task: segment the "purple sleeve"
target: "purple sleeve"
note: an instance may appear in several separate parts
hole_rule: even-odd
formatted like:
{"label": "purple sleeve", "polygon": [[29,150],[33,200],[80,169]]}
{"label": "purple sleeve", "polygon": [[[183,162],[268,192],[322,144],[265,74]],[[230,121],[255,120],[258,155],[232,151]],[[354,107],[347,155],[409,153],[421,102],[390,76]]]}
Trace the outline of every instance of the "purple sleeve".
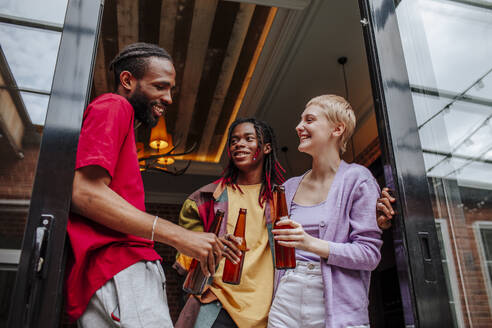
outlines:
{"label": "purple sleeve", "polygon": [[350,227],[349,242],[341,243],[329,242],[329,246],[330,254],[327,260],[327,264],[354,270],[358,270],[373,271],[377,266],[381,257],[380,252],[380,248],[382,244],[381,235],[381,230],[378,228],[376,220],[376,203],[380,193],[379,186],[372,178],[361,183],[357,188],[353,196],[349,219]]}

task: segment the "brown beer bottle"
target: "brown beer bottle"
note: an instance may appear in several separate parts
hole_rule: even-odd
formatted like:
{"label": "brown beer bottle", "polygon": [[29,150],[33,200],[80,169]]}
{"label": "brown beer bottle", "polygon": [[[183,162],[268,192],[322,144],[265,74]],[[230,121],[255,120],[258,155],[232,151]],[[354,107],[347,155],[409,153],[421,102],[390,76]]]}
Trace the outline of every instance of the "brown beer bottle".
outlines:
{"label": "brown beer bottle", "polygon": [[[183,290],[188,293],[195,294],[202,294],[209,278],[205,276],[201,269],[199,261],[193,258],[187,276],[183,285]],[[217,210],[209,231],[217,235],[218,235],[224,215],[224,211],[220,210]],[[217,262],[221,259],[218,259],[217,261]]]}
{"label": "brown beer bottle", "polygon": [[[275,259],[275,265],[277,269],[288,269],[295,268],[296,266],[295,248],[279,245],[277,239],[274,243]],[[276,223],[283,217],[288,217],[288,212],[285,194],[285,190],[284,186],[274,186],[274,196],[275,216],[273,221],[274,229],[292,229],[293,227],[289,225],[280,226],[276,226]]]}
{"label": "brown beer bottle", "polygon": [[240,285],[241,276],[244,260],[245,252],[247,248],[246,243],[245,235],[246,215],[246,209],[242,208],[239,211],[239,215],[237,221],[234,232],[234,236],[242,238],[242,243],[237,247],[241,252],[239,263],[235,264],[226,258],[225,260],[225,264],[222,278],[223,282],[236,285]]}

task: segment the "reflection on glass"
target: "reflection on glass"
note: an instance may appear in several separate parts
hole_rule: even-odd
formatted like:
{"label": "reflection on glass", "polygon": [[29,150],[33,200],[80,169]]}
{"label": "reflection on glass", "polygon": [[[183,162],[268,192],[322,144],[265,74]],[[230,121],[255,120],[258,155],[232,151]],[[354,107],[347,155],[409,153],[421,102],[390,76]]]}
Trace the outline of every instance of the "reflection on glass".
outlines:
{"label": "reflection on glass", "polygon": [[14,16],[29,19],[37,20],[59,24],[63,24],[65,14],[68,0],[0,0],[0,14]]}
{"label": "reflection on glass", "polygon": [[[0,18],[11,23],[0,23],[0,227],[0,269],[0,327],[6,326],[10,301],[20,256],[20,250],[30,202],[32,188],[37,165],[42,130],[34,125],[44,125],[61,34],[45,29],[43,24],[62,26],[67,5],[67,0],[0,0]],[[39,28],[25,27],[35,19]]]}
{"label": "reflection on glass", "polygon": [[47,31],[38,29],[21,27],[9,24],[0,23],[0,39],[1,45],[13,74],[19,87],[24,88],[31,88],[50,92],[56,60],[61,34],[57,32]]}
{"label": "reflection on glass", "polygon": [[[442,258],[454,320],[457,327],[488,326],[492,320],[492,289],[490,285],[490,262],[492,255],[488,251],[492,237],[483,233],[474,233],[473,228],[478,221],[489,223],[488,228],[492,227],[492,44],[492,1],[403,0],[398,4],[397,14],[404,54],[410,81],[414,106],[424,158],[440,240]],[[479,255],[479,247],[483,248],[483,261]],[[456,266],[447,265],[455,258]]]}
{"label": "reflection on glass", "polygon": [[451,311],[455,325],[453,326],[458,327],[462,325],[457,324],[462,321],[461,303],[459,297],[459,289],[456,275],[456,271],[452,254],[449,236],[446,221],[441,219],[436,219],[436,227],[440,251],[443,270],[445,274],[447,290],[448,291],[449,301],[451,307]]}
{"label": "reflection on glass", "polygon": [[48,100],[51,88],[61,35],[61,33],[35,28],[25,27],[12,24],[0,23],[0,45],[6,58],[9,68],[12,73],[15,80],[16,87],[20,92],[31,120],[35,125],[44,125]]}
{"label": "reflection on glass", "polygon": [[[486,221],[477,221],[474,226],[475,228],[475,235],[477,239],[478,247],[480,253],[483,269],[484,267],[484,278],[487,290],[491,293],[492,291],[492,222]],[[492,307],[492,299],[489,298],[489,303]]]}
{"label": "reflection on glass", "polygon": [[32,123],[36,125],[44,125],[49,99],[49,96],[45,95],[41,95],[30,93],[25,92],[21,92],[21,94]]}

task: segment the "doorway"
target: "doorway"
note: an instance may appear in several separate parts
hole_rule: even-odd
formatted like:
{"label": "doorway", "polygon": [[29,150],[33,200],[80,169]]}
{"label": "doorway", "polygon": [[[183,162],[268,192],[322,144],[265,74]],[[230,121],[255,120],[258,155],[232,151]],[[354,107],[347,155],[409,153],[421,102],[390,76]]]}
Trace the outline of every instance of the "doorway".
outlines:
{"label": "doorway", "polygon": [[[240,1],[170,0],[159,1],[105,0],[102,22],[96,31],[99,35],[95,62],[93,83],[78,96],[85,100],[113,90],[112,77],[109,68],[111,60],[126,44],[139,41],[156,43],[168,49],[175,61],[178,83],[173,107],[165,123],[168,145],[181,144],[175,148],[185,154],[166,153],[173,161],[165,161],[161,164],[146,160],[142,167],[148,211],[176,218],[179,206],[189,193],[208,182],[213,181],[221,171],[227,159],[223,152],[227,127],[236,117],[255,116],[270,122],[276,132],[281,151],[280,159],[289,177],[301,174],[310,167],[309,159],[297,152],[297,138],[293,129],[306,102],[316,95],[334,93],[346,97],[356,111],[357,127],[344,158],[347,162],[356,162],[369,167],[382,186],[391,185],[400,196],[399,212],[413,219],[408,208],[418,209],[418,200],[406,198],[408,185],[404,176],[395,170],[404,167],[397,151],[405,148],[392,139],[399,126],[392,113],[397,111],[401,105],[387,98],[394,89],[387,89],[390,74],[380,67],[396,65],[398,73],[404,65],[401,60],[395,64],[390,55],[402,56],[399,52],[400,38],[386,54],[383,50],[386,40],[381,36],[394,12],[394,1],[371,1],[348,1],[299,0],[293,1],[271,0]],[[372,276],[370,299],[371,327],[394,327],[419,325],[414,319],[435,290],[432,286],[440,285],[442,276],[428,280],[436,265],[441,266],[438,247],[434,245],[435,227],[430,236],[425,228],[412,226],[416,220],[404,225],[400,216],[395,229],[385,232],[381,263]],[[172,248],[161,248],[170,285],[168,290],[171,312],[175,320],[181,306],[179,278],[173,276],[170,266],[174,254]],[[137,135],[142,157],[149,151],[150,131],[139,131]],[[16,203],[9,200],[8,208],[26,212],[29,201]],[[405,93],[407,85],[397,83],[393,87]],[[81,116],[82,107],[75,109],[70,117]],[[428,186],[419,180],[419,192]],[[31,246],[26,244],[27,263]],[[1,91],[13,88],[8,82]],[[64,237],[63,227],[56,233]],[[407,263],[412,256],[417,264]],[[422,197],[429,202],[427,190]],[[89,9],[95,15],[99,7]],[[7,277],[1,288],[8,287]],[[86,64],[83,71],[91,71]],[[59,294],[53,302],[60,302]],[[409,238],[414,233],[419,239]],[[78,14],[74,6],[71,13]],[[92,57],[89,50],[85,57]]]}
{"label": "doorway", "polygon": [[[381,124],[376,113],[371,78],[364,37],[359,4],[354,1],[322,1],[311,3],[311,7],[307,9],[302,23],[298,26],[292,42],[293,46],[286,51],[283,57],[274,58],[280,63],[257,108],[256,115],[272,124],[281,150],[280,159],[290,176],[300,175],[310,168],[310,158],[297,151],[298,138],[294,129],[298,122],[305,105],[311,98],[323,94],[337,94],[346,98],[351,104],[356,115],[357,123],[353,137],[348,143],[347,150],[343,157],[344,161],[358,163],[369,168],[382,187],[386,186],[382,145],[378,131]],[[370,315],[371,327],[405,327],[404,312],[400,291],[398,270],[396,265],[392,231],[383,232],[382,259],[377,269],[373,272],[370,290]]]}

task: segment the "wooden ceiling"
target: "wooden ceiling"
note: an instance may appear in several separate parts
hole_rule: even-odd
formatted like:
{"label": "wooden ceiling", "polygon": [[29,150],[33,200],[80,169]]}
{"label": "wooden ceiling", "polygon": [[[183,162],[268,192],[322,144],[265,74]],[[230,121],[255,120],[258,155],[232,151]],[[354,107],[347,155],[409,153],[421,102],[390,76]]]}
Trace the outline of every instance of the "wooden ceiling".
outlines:
{"label": "wooden ceiling", "polygon": [[[114,90],[112,74],[108,70],[110,62],[124,46],[136,42],[148,42],[158,44],[164,48],[172,55],[177,73],[176,80],[176,89],[166,119],[168,133],[172,134],[174,141],[181,140],[181,144],[176,151],[181,151],[197,142],[197,148],[195,152],[182,158],[198,161],[219,162],[225,142],[225,136],[228,125],[235,118],[263,45],[276,12],[276,8],[245,3],[211,0],[105,0],[104,10],[96,61],[92,91],[92,98]],[[150,132],[140,128],[136,138],[147,145]]]}

